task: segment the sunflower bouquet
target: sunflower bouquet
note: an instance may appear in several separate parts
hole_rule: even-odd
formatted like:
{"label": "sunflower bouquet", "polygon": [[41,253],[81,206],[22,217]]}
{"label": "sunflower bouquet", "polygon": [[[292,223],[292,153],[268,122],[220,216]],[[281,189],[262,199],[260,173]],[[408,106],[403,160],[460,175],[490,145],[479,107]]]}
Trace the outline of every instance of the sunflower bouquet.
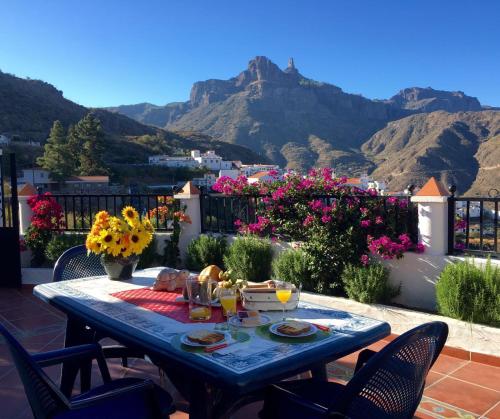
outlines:
{"label": "sunflower bouquet", "polygon": [[128,206],[122,209],[122,217],[112,216],[106,211],[101,211],[96,214],[94,222],[86,240],[86,246],[89,252],[102,255],[106,258],[117,258],[115,259],[127,258],[140,255],[152,240],[154,229],[149,219],[147,218],[140,219],[137,210],[130,206]]}

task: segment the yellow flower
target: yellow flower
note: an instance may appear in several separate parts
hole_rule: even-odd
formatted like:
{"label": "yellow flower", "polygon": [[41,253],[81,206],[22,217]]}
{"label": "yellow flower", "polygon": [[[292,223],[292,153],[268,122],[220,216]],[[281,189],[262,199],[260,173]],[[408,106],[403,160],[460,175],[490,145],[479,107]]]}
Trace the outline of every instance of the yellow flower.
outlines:
{"label": "yellow flower", "polygon": [[95,216],[95,220],[96,224],[102,225],[106,225],[108,222],[110,217],[108,212],[106,211],[99,211]]}
{"label": "yellow flower", "polygon": [[149,218],[144,218],[142,222],[143,228],[147,231],[151,233],[155,232],[154,231],[154,228]]}
{"label": "yellow flower", "polygon": [[99,242],[93,236],[89,235],[88,234],[86,241],[86,246],[87,250],[96,254],[102,253],[101,252],[101,246]]}
{"label": "yellow flower", "polygon": [[139,216],[137,210],[130,206],[125,206],[122,211],[122,215],[127,222],[132,225],[136,223],[139,219]]}
{"label": "yellow flower", "polygon": [[101,245],[104,249],[111,248],[115,243],[118,239],[115,234],[111,231],[107,229],[102,229],[104,230],[101,230],[99,238]]}
{"label": "yellow flower", "polygon": [[127,225],[123,220],[117,217],[111,217],[109,221],[109,228],[116,232],[121,232],[122,234],[127,226]]}

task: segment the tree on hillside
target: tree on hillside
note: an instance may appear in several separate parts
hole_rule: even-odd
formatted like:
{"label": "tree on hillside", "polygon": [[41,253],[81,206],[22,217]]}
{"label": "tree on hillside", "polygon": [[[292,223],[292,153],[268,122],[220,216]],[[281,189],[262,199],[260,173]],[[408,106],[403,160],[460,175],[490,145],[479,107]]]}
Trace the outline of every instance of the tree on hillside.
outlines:
{"label": "tree on hillside", "polygon": [[108,171],[103,161],[104,145],[104,136],[99,119],[95,117],[92,113],[88,113],[75,127],[72,133],[72,147],[79,147],[79,174],[88,176],[93,175],[106,175]]}
{"label": "tree on hillside", "polygon": [[44,147],[44,154],[37,159],[37,163],[42,167],[50,172],[52,179],[60,181],[75,173],[74,160],[71,154],[68,146],[67,139],[63,126],[60,121],[56,120],[53,124],[47,142]]}

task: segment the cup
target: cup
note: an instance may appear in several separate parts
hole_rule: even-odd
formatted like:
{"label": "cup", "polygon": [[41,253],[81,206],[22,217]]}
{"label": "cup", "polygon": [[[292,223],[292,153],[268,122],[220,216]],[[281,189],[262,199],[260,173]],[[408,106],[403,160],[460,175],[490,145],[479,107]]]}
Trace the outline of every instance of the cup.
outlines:
{"label": "cup", "polygon": [[211,310],[212,294],[213,285],[214,281],[204,277],[198,277],[196,278],[190,278],[186,280],[186,285],[189,304],[189,318],[193,321],[203,321],[210,320],[212,312]]}

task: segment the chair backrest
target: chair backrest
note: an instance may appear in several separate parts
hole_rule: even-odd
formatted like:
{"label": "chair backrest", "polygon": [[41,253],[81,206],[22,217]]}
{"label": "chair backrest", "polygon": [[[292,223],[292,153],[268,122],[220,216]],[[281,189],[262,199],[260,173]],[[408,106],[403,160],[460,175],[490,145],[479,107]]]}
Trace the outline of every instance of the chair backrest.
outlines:
{"label": "chair backrest", "polygon": [[69,249],[62,254],[57,261],[54,267],[52,280],[55,282],[92,276],[106,275],[106,272],[100,262],[100,256],[93,253],[88,254],[85,245],[79,245]]}
{"label": "chair backrest", "polygon": [[27,352],[11,334],[7,330],[4,326],[0,324],[0,333],[5,339],[15,365],[22,381],[28,399],[35,418],[50,418],[61,412],[69,409],[70,405],[67,399]]}
{"label": "chair backrest", "polygon": [[412,418],[421,400],[427,374],[439,355],[446,341],[448,334],[448,325],[443,322],[431,322],[417,327],[398,337],[371,358],[354,376],[347,384],[341,401],[335,405],[335,410],[350,417],[391,418]]}

